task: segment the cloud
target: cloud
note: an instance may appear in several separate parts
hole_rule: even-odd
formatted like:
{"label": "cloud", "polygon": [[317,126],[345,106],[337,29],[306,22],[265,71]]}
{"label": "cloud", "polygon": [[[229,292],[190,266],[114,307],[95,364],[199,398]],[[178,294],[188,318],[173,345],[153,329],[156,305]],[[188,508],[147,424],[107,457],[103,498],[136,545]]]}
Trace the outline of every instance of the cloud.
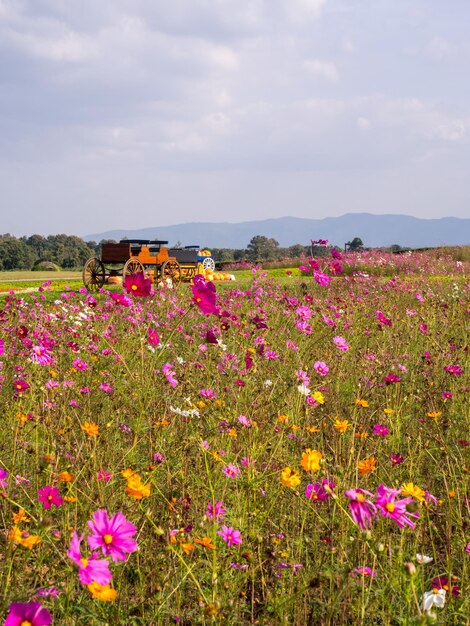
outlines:
{"label": "cloud", "polygon": [[325,79],[331,82],[336,82],[339,76],[337,69],[334,63],[317,59],[309,59],[304,61],[303,65],[306,70],[311,74]]}

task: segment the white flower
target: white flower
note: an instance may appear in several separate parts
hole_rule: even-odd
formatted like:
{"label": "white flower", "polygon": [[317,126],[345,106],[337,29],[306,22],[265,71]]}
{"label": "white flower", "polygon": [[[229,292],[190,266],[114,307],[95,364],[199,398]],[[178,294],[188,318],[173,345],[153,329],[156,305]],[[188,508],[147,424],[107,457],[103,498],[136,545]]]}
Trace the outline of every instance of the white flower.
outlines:
{"label": "white flower", "polygon": [[272,386],[273,384],[274,383],[270,380],[268,379],[264,381],[263,386],[266,388],[268,388]]}
{"label": "white flower", "polygon": [[441,608],[444,606],[445,602],[446,591],[443,589],[434,589],[430,591],[423,594],[422,603],[422,607],[425,612],[429,611],[433,606]]}
{"label": "white flower", "polygon": [[416,559],[419,564],[427,564],[433,561],[433,558],[429,556],[417,553],[416,555]]}
{"label": "white flower", "polygon": [[303,395],[308,396],[310,395],[310,390],[306,385],[302,384],[300,386],[299,384],[297,388],[299,392],[300,393]]}

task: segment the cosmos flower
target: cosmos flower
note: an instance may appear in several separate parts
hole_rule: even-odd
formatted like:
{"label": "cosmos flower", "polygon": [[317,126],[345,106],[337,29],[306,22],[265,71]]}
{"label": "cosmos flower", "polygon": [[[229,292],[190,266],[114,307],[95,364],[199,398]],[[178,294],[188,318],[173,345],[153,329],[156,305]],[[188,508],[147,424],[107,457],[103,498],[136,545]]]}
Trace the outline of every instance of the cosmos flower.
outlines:
{"label": "cosmos flower", "polygon": [[216,305],[216,288],[212,281],[206,281],[202,275],[198,274],[194,278],[192,287],[191,287],[193,295],[193,301],[205,315],[217,314],[218,308]]}
{"label": "cosmos flower", "polygon": [[31,601],[27,603],[13,603],[9,605],[9,612],[4,622],[4,626],[49,626],[52,622],[52,617],[49,611],[39,603],[34,601]]}
{"label": "cosmos flower", "polygon": [[96,550],[101,547],[102,551],[105,556],[111,556],[114,562],[123,561],[127,559],[127,554],[137,551],[137,544],[134,537],[137,531],[136,527],[126,519],[124,515],[120,512],[116,513],[112,518],[109,518],[107,511],[101,509],[94,512],[92,516],[93,521],[88,521],[88,525],[92,533],[87,539],[90,550]]}
{"label": "cosmos flower", "polygon": [[152,284],[150,279],[146,278],[143,272],[139,272],[134,274],[129,274],[125,276],[123,286],[127,293],[139,297],[147,297],[151,295],[152,288]]}
{"label": "cosmos flower", "polygon": [[208,502],[207,507],[206,516],[211,520],[215,519],[217,520],[222,519],[227,510],[224,508],[224,504],[222,501],[218,501],[213,504],[212,502]]}
{"label": "cosmos flower", "polygon": [[400,500],[396,500],[396,497],[401,494],[401,490],[399,490],[388,488],[381,484],[378,488],[375,503],[380,512],[383,517],[387,517],[396,522],[398,526],[403,527],[407,525],[414,529],[415,523],[409,518],[418,518],[419,514],[415,512],[408,512],[406,507],[414,500],[410,497],[404,498]]}
{"label": "cosmos flower", "polygon": [[305,471],[320,471],[320,462],[323,456],[320,452],[316,450],[312,450],[309,448],[303,452],[302,457],[300,464]]}
{"label": "cosmos flower", "polygon": [[50,509],[52,505],[58,508],[64,503],[58,488],[47,485],[45,487],[38,489],[39,500],[43,503],[44,509]]}
{"label": "cosmos flower", "polygon": [[95,554],[88,558],[82,558],[80,548],[81,543],[85,536],[78,537],[76,531],[74,531],[69,550],[67,552],[67,556],[79,567],[79,579],[82,584],[87,585],[96,582],[101,585],[106,585],[110,583],[112,579],[112,575],[109,569],[109,562],[105,559],[99,559]]}
{"label": "cosmos flower", "polygon": [[235,529],[232,527],[228,527],[223,525],[217,533],[226,543],[228,547],[233,547],[231,546],[242,544],[242,537],[240,531]]}
{"label": "cosmos flower", "polygon": [[325,362],[321,361],[316,361],[313,366],[316,372],[322,376],[326,376],[327,375],[329,371],[329,367],[328,366]]}
{"label": "cosmos flower", "polygon": [[435,606],[441,608],[445,605],[446,591],[443,589],[435,589],[435,588],[430,591],[424,593],[422,600],[422,607],[423,611],[428,612],[431,608]]}
{"label": "cosmos flower", "polygon": [[358,525],[361,530],[368,530],[372,525],[372,520],[377,511],[376,507],[371,500],[366,499],[366,495],[373,499],[373,494],[365,490],[359,488],[346,491],[345,495],[349,500],[349,506],[352,519]]}
{"label": "cosmos flower", "polygon": [[349,350],[349,346],[347,342],[343,337],[339,336],[335,336],[333,339],[333,343],[342,351],[345,352]]}

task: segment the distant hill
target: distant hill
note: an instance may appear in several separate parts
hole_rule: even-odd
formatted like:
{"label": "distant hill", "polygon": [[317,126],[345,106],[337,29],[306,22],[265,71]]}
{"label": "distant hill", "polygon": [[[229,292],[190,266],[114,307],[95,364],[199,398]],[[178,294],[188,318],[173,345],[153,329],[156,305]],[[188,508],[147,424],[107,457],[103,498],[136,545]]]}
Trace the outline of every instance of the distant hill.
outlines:
{"label": "distant hill", "polygon": [[171,247],[178,241],[186,245],[198,245],[217,248],[245,248],[253,236],[262,235],[276,239],[283,248],[298,243],[306,245],[313,239],[327,239],[333,244],[341,246],[355,237],[360,237],[366,247],[379,247],[397,244],[403,247],[433,247],[445,245],[470,245],[470,219],[453,218],[423,219],[401,215],[376,215],[365,213],[354,213],[341,216],[321,219],[312,219],[289,217],[237,223],[191,223],[134,230],[113,230],[88,235],[82,239],[89,241],[98,241],[105,239],[139,238],[168,240]]}

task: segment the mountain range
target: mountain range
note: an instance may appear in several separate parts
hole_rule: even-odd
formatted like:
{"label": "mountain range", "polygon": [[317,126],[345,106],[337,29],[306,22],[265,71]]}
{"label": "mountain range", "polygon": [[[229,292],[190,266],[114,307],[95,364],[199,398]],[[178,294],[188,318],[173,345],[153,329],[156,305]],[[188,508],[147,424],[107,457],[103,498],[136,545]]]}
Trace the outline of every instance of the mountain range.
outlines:
{"label": "mountain range", "polygon": [[464,245],[470,244],[470,219],[449,217],[437,219],[425,219],[402,215],[384,214],[354,213],[336,217],[314,219],[289,217],[234,223],[209,223],[198,222],[133,230],[113,230],[88,235],[82,238],[88,241],[100,241],[104,239],[120,240],[124,238],[169,240],[170,247],[179,242],[185,245],[198,245],[215,248],[246,248],[252,237],[262,235],[276,239],[282,248],[299,243],[306,246],[311,240],[326,239],[332,244],[340,246],[356,237],[360,237],[365,247],[382,247],[397,244],[403,247],[413,248]]}

